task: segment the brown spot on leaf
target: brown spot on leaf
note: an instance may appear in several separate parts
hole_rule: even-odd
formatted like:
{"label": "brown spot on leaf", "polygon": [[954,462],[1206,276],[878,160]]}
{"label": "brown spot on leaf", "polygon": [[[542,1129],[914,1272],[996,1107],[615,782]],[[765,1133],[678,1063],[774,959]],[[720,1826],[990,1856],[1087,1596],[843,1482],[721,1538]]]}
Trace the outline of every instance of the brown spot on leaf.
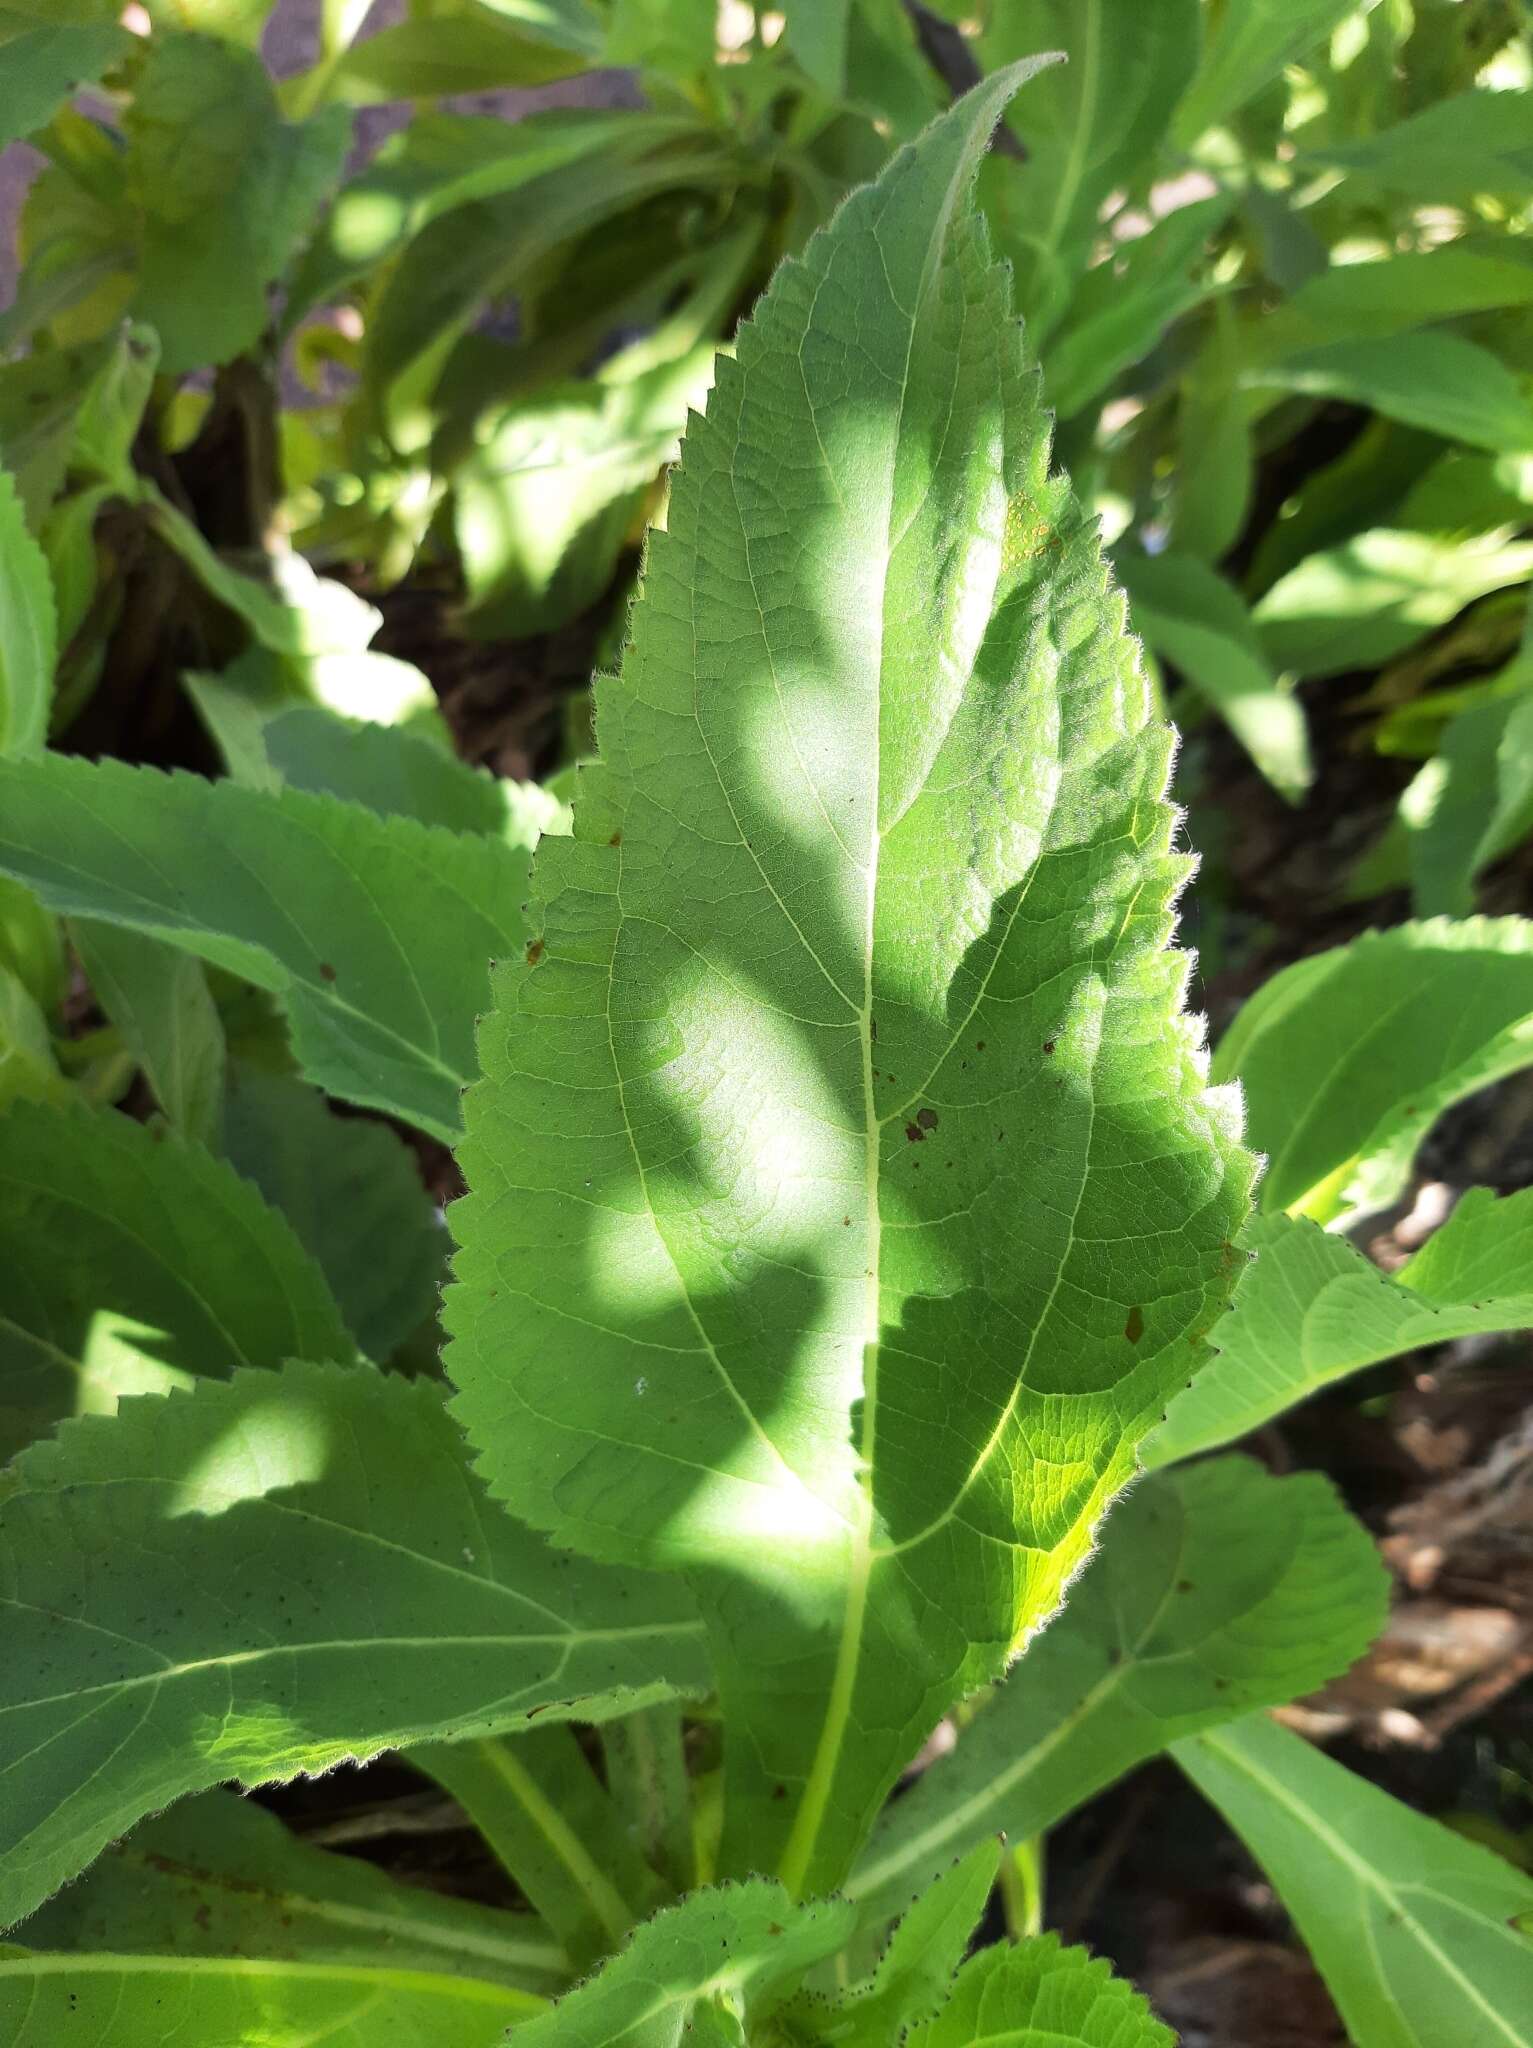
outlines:
{"label": "brown spot on leaf", "polygon": [[926,1132],[918,1122],[910,1122],[905,1127],[905,1135],[910,1143],[919,1143],[925,1141]]}
{"label": "brown spot on leaf", "polygon": [[321,961],[318,966],[318,972],[322,980],[328,983],[333,983],[336,979],[336,971],[333,965],[327,962]]}
{"label": "brown spot on leaf", "polygon": [[1042,1045],[1042,1051],[1045,1056],[1051,1056],[1054,1052],[1056,1048],[1056,1040],[1051,1038],[1044,1041]]}
{"label": "brown spot on leaf", "polygon": [[1137,1344],[1143,1336],[1145,1326],[1143,1313],[1140,1306],[1134,1305],[1129,1310],[1124,1329],[1124,1335],[1131,1344]]}
{"label": "brown spot on leaf", "polygon": [[608,843],[609,847],[615,848],[620,846],[622,842],[622,835],[621,831],[614,831],[610,837]]}
{"label": "brown spot on leaf", "polygon": [[916,1121],[923,1131],[929,1131],[938,1127],[939,1119],[938,1113],[928,1107],[924,1107],[918,1111]]}
{"label": "brown spot on leaf", "polygon": [[536,966],[544,956],[545,948],[544,943],[540,938],[529,943],[526,948],[525,956],[528,966]]}

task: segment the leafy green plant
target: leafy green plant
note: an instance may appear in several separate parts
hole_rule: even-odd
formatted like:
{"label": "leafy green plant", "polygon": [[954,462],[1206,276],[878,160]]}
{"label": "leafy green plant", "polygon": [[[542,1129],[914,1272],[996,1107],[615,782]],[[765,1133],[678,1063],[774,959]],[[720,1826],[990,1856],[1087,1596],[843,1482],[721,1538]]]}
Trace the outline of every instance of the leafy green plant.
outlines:
{"label": "leafy green plant", "polygon": [[[1342,389],[1360,360],[1272,352],[1240,267],[1297,212],[1252,174],[1217,203],[1244,239],[1189,297],[1188,240],[1151,228],[1121,308],[1092,261],[1102,206],[1176,151],[1268,148],[1286,68],[1347,11],[1227,9],[1199,50],[1195,7],[1154,9],[1117,45],[1100,7],[999,12],[977,39],[993,73],[833,208],[805,140],[856,157],[835,109],[855,97],[871,168],[932,97],[902,10],[791,8],[725,91],[681,7],[480,4],[445,41],[429,6],[371,42],[331,6],[317,67],[213,138],[263,201],[245,282],[286,265],[330,148],[331,112],[440,60],[454,84],[660,51],[694,98],[603,123],[635,175],[622,191],[573,116],[493,150],[426,120],[361,179],[377,241],[348,245],[339,202],[290,275],[368,276],[361,382],[339,410],[445,485],[453,408],[476,406],[478,258],[508,226],[530,306],[562,300],[576,241],[607,227],[643,271],[750,100],[795,139],[730,190],[678,301],[688,343],[583,395],[546,387],[482,446],[509,450],[531,414],[593,459],[548,516],[549,553],[475,601],[546,604],[584,534],[595,588],[680,426],[643,410],[692,352],[709,387],[651,533],[617,671],[596,681],[594,753],[553,797],[456,762],[414,671],[371,649],[377,612],[301,559],[226,560],[152,451],[174,408],[143,325],[20,362],[52,427],[22,442],[0,510],[0,965],[4,968],[0,1549],[0,2024],[18,2048],[82,2041],[573,2043],[1162,2048],[1169,2033],[1108,1966],[1025,1925],[969,1954],[1005,1858],[1142,1761],[1169,1750],[1270,1869],[1361,2047],[1533,2036],[1533,1885],[1262,1718],[1350,1666],[1379,1631],[1387,1587],[1371,1538],[1318,1475],[1274,1476],[1238,1455],[1179,1464],[1432,1328],[1528,1324],[1525,1200],[1477,1194],[1393,1281],[1326,1230],[1391,1199],[1440,1111],[1522,1060],[1533,1015],[1523,920],[1440,919],[1361,939],[1268,981],[1207,1058],[1171,937],[1191,859],[1174,844],[1173,741],[1087,506],[1051,459],[1049,379],[1078,400],[1059,431],[1102,502],[1138,467],[1140,506],[1116,537],[1124,581],[1194,690],[1237,650],[1224,712],[1274,780],[1303,784],[1303,725],[1264,668],[1278,620],[1317,630],[1291,593],[1262,617],[1217,570],[1244,481],[1172,507],[1167,551],[1156,439],[1184,407],[1188,448]],[[215,780],[48,750],[90,670],[59,623],[94,605],[77,545],[115,505],[190,572],[220,621],[187,687],[227,770]],[[446,1899],[314,1846],[222,1785],[267,1786],[386,1752],[447,1792],[506,1874],[501,1906]],[[136,94],[124,152],[161,150],[194,67],[244,79],[263,9],[207,4],[193,34],[54,45],[18,28],[35,110],[61,101],[87,59]],[[1332,116],[1398,34],[1393,12],[1327,79],[1305,152],[1392,189],[1387,120],[1361,163]],[[211,256],[156,240],[164,193],[115,249],[139,313]],[[1170,352],[1132,447],[1087,418],[1151,348]],[[442,1366],[432,1310],[447,1146],[465,1178]],[[1091,64],[1005,63],[1022,21],[1086,39]],[[1269,595],[1341,546],[1317,501],[1293,562],[1267,561]],[[723,354],[712,353],[753,273],[800,241]],[[941,1722],[957,1741],[901,1795],[896,1784]],[[1470,178],[1524,175],[1488,128]],[[1003,117],[1031,144],[1025,164],[986,149]],[[1419,349],[1366,397],[1388,415]],[[394,716],[347,722],[374,690]]]}

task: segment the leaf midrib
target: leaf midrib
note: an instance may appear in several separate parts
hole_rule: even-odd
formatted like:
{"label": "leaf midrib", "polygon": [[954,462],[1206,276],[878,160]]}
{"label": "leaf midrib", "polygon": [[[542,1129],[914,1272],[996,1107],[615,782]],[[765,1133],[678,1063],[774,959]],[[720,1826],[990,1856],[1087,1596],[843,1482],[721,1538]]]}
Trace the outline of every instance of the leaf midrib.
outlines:
{"label": "leaf midrib", "polygon": [[0,1955],[0,1976],[38,1977],[64,1974],[163,1975],[268,1979],[290,1977],[317,1983],[355,1984],[376,1993],[385,1986],[484,2005],[506,2005],[527,2016],[548,2010],[550,2001],[537,1994],[482,1979],[420,1969],[241,1957],[73,1951]]}
{"label": "leaf midrib", "polygon": [[[360,1639],[328,1638],[308,1643],[278,1644],[168,1665],[161,1669],[82,1686],[57,1695],[32,1697],[0,1704],[0,1717],[46,1706],[66,1704],[101,1694],[114,1696],[148,1687],[154,1688],[206,1671],[232,1669],[281,1658],[398,1650],[437,1650],[445,1655],[459,1649],[558,1647],[569,1653],[586,1645],[667,1636],[701,1636],[702,1623],[680,1622],[547,1635],[437,1634],[418,1636],[379,1634]],[[6,1601],[8,1607],[30,1607],[30,1603]]]}
{"label": "leaf midrib", "polygon": [[[864,1174],[868,1258],[864,1320],[862,1409],[859,1447],[858,1511],[840,1642],[825,1717],[805,1787],[780,1863],[780,1878],[792,1896],[801,1897],[834,1785],[836,1768],[848,1731],[862,1653],[863,1625],[875,1562],[873,1480],[876,1451],[879,1344],[881,1333],[881,1146],[884,1124],[876,1109],[873,1057],[874,943],[882,843],[882,722],[886,691],[887,616],[890,566],[903,537],[894,536],[895,480],[917,335],[941,253],[949,238],[957,187],[972,175],[972,168],[962,156],[925,254],[920,283],[910,315],[885,487],[882,586],[877,614],[878,637],[874,668],[878,680],[866,866],[862,1002],[857,1015],[864,1101]],[[830,468],[811,399],[809,408],[822,458]]]}
{"label": "leaf midrib", "polygon": [[[444,1926],[408,1911],[392,1912],[359,1906],[290,1887],[273,1886],[262,1893],[274,1908],[341,1928],[362,1930],[389,1940],[405,1935],[422,1946],[498,1961],[509,1967],[558,1971],[568,1966],[566,1954],[552,1938],[539,1941],[535,1936],[509,1936],[455,1924]],[[117,1853],[118,1862],[153,1869],[149,1856],[138,1856],[129,1845]]]}

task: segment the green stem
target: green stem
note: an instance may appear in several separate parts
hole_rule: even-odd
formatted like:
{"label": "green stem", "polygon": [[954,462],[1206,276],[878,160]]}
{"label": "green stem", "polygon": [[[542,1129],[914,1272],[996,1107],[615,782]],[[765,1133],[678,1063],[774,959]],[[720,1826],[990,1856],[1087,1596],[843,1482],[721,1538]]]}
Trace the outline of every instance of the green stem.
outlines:
{"label": "green stem", "polygon": [[1008,1851],[1001,1864],[999,1880],[1008,1931],[1014,1940],[1025,1940],[1043,1932],[1045,1865],[1045,1837],[1040,1833],[1024,1840]]}
{"label": "green stem", "polygon": [[408,1760],[444,1787],[463,1807],[512,1878],[571,1946],[615,1947],[633,1924],[634,1914],[558,1800],[545,1787],[545,1778],[557,1783],[568,1770],[588,1770],[568,1729],[539,1730],[537,1758],[554,1763],[552,1771],[535,1775],[517,1739],[492,1738],[456,1744],[428,1744],[405,1750]]}
{"label": "green stem", "polygon": [[680,1893],[691,1889],[696,1882],[691,1789],[684,1756],[682,1715],[679,1706],[667,1703],[609,1723],[602,1731],[609,1789],[620,1810],[636,1825],[639,1844],[648,1861]]}

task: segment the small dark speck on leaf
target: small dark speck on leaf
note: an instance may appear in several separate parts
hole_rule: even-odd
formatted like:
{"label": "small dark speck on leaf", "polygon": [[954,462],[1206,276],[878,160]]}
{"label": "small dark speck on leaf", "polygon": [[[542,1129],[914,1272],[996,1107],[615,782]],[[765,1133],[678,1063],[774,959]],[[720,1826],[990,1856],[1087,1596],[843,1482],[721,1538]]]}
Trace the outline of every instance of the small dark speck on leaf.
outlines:
{"label": "small dark speck on leaf", "polygon": [[916,1121],[922,1130],[929,1131],[938,1127],[939,1119],[938,1113],[928,1107],[923,1107],[917,1114]]}
{"label": "small dark speck on leaf", "polygon": [[784,1929],[779,1923],[769,1923],[768,1932],[771,1936],[778,1937],[783,1935]]}
{"label": "small dark speck on leaf", "polygon": [[333,983],[336,979],[336,970],[332,964],[322,961],[318,967],[318,972],[322,980],[328,983]]}
{"label": "small dark speck on leaf", "polygon": [[525,956],[528,966],[535,966],[542,959],[545,950],[544,943],[540,938],[527,944]]}
{"label": "small dark speck on leaf", "polygon": [[980,1040],[976,1042],[976,1050],[982,1052],[986,1050],[986,1041]]}
{"label": "small dark speck on leaf", "polygon": [[1182,1594],[1190,1594],[1194,1589],[1194,1583],[1188,1579],[1183,1578],[1177,1582],[1177,1591]]}
{"label": "small dark speck on leaf", "polygon": [[909,1142],[914,1143],[924,1142],[926,1133],[919,1122],[906,1123],[905,1134]]}
{"label": "small dark speck on leaf", "polygon": [[784,1799],[787,1795],[787,1789],[785,1784],[778,1783],[774,1788],[771,1795],[772,1801],[778,1801]]}
{"label": "small dark speck on leaf", "polygon": [[1139,1305],[1134,1305],[1129,1310],[1124,1329],[1124,1335],[1131,1344],[1137,1344],[1143,1336],[1145,1326],[1143,1312]]}
{"label": "small dark speck on leaf", "polygon": [[609,847],[615,848],[620,846],[622,842],[622,835],[621,831],[614,831],[610,837],[608,843]]}
{"label": "small dark speck on leaf", "polygon": [[1056,1046],[1056,1040],[1051,1038],[1044,1041],[1042,1045],[1042,1051],[1045,1056],[1049,1056],[1054,1053]]}

